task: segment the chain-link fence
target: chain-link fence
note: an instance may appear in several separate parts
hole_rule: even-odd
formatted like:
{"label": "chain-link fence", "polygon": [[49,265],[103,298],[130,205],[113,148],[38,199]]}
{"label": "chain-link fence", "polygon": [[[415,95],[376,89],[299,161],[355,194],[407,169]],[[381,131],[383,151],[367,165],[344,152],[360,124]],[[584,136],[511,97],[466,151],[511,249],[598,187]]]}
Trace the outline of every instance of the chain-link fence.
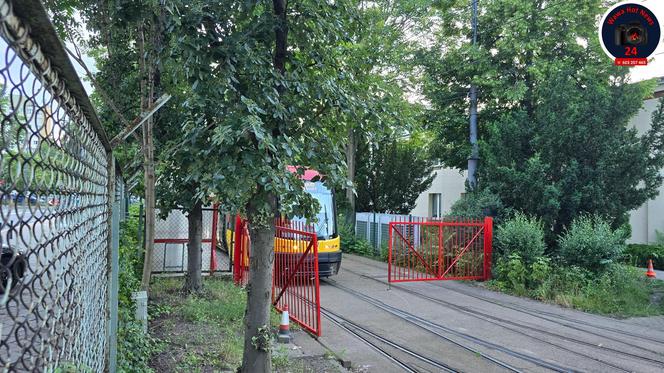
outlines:
{"label": "chain-link fence", "polygon": [[[188,221],[186,212],[180,209],[173,209],[164,220],[157,217],[155,224],[155,239],[152,272],[156,274],[184,274],[187,270],[188,257],[187,253],[188,237]],[[224,240],[229,238],[228,231],[225,227],[225,218],[216,207],[203,208],[202,215],[202,221],[201,268],[203,273],[211,274],[212,273],[231,272],[231,263],[226,245]]]}
{"label": "chain-link fence", "polygon": [[[111,214],[111,204],[118,210],[124,195],[122,179],[117,178],[108,142],[87,96],[40,3],[33,0],[10,1],[0,0],[0,155],[0,244],[2,251],[0,267],[0,371],[53,371],[71,368],[77,371],[113,371],[114,339],[117,313],[117,249],[117,229],[120,213]],[[111,215],[117,219],[111,225]],[[108,199],[115,193],[114,202]]]}

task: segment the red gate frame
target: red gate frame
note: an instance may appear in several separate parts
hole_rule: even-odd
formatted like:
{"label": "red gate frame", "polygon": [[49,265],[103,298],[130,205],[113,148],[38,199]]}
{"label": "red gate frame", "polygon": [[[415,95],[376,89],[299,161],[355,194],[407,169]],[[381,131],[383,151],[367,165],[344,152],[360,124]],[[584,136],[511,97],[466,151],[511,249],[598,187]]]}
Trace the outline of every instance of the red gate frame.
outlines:
{"label": "red gate frame", "polygon": [[[493,219],[490,217],[486,217],[483,222],[479,221],[475,222],[419,221],[394,221],[389,223],[388,260],[388,282],[403,282],[426,281],[451,280],[481,280],[488,281],[491,277],[491,265],[493,230]],[[396,225],[405,226],[431,226],[438,227],[438,271],[434,271],[426,260],[415,249],[413,245],[399,230],[395,229]],[[393,232],[395,232],[408,247],[407,252],[412,252],[416,258],[426,269],[428,274],[434,277],[401,279],[403,278],[394,279],[392,275],[393,251]],[[465,253],[480,235],[483,234],[483,271],[482,276],[445,277],[448,273]],[[444,247],[443,240],[443,227],[480,227],[463,248],[455,257],[445,271],[442,264]]]}
{"label": "red gate frame", "polygon": [[[276,295],[275,281],[278,275],[277,270],[283,266],[277,264],[277,259],[275,258],[272,293],[272,304],[279,311],[285,310],[280,302],[286,295],[290,303],[289,308],[289,318],[317,336],[321,336],[322,329],[321,324],[320,287],[318,261],[318,239],[314,229],[300,222],[278,219],[275,223],[275,240],[287,234],[302,237],[301,239],[296,239],[296,246],[306,242],[306,249],[302,252],[293,252],[301,255],[296,262],[291,262],[287,264],[295,264],[294,268],[290,270],[286,282]],[[249,262],[251,246],[251,240],[249,234],[247,221],[237,216],[235,222],[233,256],[233,278],[236,285],[243,286],[247,284],[249,279]],[[313,256],[314,275],[314,283],[312,284],[299,277],[298,273],[309,256]],[[316,306],[312,309],[309,305],[314,301]],[[299,290],[288,291],[295,288]],[[282,254],[288,252],[278,252]]]}

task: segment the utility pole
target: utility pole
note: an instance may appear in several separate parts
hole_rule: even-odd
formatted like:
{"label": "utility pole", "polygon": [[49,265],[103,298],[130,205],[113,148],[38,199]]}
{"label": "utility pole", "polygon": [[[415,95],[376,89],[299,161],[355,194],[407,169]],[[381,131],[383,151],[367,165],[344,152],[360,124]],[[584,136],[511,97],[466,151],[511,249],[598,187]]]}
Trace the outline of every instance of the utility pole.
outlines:
{"label": "utility pole", "polygon": [[[468,160],[468,174],[467,179],[469,187],[473,191],[477,185],[477,176],[476,176],[479,160],[479,150],[477,142],[478,133],[477,120],[477,89],[474,83],[471,83],[470,92],[470,134],[471,154]],[[473,42],[473,46],[476,46],[477,42],[477,14],[478,0],[472,0],[472,22]]]}

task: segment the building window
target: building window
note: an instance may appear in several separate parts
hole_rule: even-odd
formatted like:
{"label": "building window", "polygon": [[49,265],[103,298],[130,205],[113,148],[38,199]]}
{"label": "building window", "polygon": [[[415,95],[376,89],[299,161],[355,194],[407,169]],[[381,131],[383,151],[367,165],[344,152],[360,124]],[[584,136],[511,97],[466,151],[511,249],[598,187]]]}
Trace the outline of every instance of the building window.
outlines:
{"label": "building window", "polygon": [[441,193],[430,193],[429,196],[429,214],[431,218],[441,218],[442,216],[442,197]]}

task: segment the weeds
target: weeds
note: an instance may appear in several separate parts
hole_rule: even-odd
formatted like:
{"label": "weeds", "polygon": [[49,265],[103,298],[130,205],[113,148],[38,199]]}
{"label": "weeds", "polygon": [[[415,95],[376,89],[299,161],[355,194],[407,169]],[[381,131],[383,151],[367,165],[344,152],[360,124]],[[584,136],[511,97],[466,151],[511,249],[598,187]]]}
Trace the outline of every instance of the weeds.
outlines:
{"label": "weeds", "polygon": [[564,266],[552,267],[548,259],[542,257],[530,266],[525,265],[518,255],[513,254],[499,261],[496,267],[497,278],[489,283],[490,288],[521,296],[525,296],[574,308],[589,312],[621,317],[664,315],[664,304],[652,302],[652,294],[664,291],[664,285],[646,278],[641,271],[629,266],[617,264],[610,265],[606,271],[598,275],[577,266]]}
{"label": "weeds", "polygon": [[[204,279],[204,290],[199,294],[185,297],[181,292],[182,278],[161,278],[153,282],[151,296],[154,301],[149,308],[150,316],[159,326],[162,343],[167,347],[157,360],[165,360],[174,367],[158,367],[163,370],[174,369],[181,371],[188,370],[194,372],[201,370],[235,370],[241,365],[244,346],[244,327],[243,322],[246,303],[246,291],[236,286],[229,280],[213,278]],[[281,317],[274,309],[270,316],[270,327],[265,329],[266,340],[258,341],[263,349],[267,347],[264,342],[271,339],[271,330],[278,326]],[[288,357],[279,355],[278,351],[274,354],[277,364],[291,364],[280,360]],[[291,329],[296,329],[294,324]]]}

